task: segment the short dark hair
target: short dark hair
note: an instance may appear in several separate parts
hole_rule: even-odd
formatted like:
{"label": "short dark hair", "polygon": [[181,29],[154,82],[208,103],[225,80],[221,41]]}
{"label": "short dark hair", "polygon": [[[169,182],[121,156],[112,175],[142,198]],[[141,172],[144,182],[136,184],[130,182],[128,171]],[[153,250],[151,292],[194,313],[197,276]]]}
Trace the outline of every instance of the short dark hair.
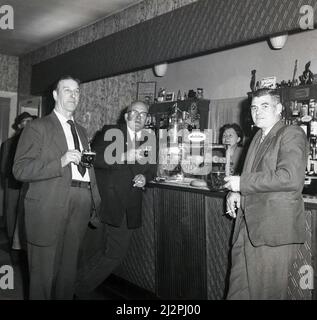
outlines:
{"label": "short dark hair", "polygon": [[81,83],[81,81],[80,80],[69,75],[65,75],[63,76],[62,76],[55,81],[57,82],[55,82],[53,87],[53,91],[56,90],[57,92],[58,88],[58,87],[61,81],[66,80],[71,80],[75,81],[78,85],[78,87]]}
{"label": "short dark hair", "polygon": [[[237,123],[233,123],[231,124],[227,124],[223,125],[220,129],[220,136],[222,141],[223,134],[228,129],[233,129],[236,133],[237,135],[240,139],[239,143],[238,141],[238,146],[242,146],[243,142],[244,134],[242,129]],[[221,144],[223,142],[221,141],[220,141]]]}
{"label": "short dark hair", "polygon": [[27,112],[24,112],[20,114],[15,118],[15,121],[13,125],[12,124],[12,128],[15,130],[18,130],[19,126],[22,122],[24,120],[28,118],[34,119],[33,118],[33,116]]}
{"label": "short dark hair", "polygon": [[263,88],[262,88],[253,92],[251,96],[252,98],[252,99],[256,97],[260,97],[268,95],[272,97],[273,98],[275,103],[277,104],[281,102],[280,93],[277,89]]}

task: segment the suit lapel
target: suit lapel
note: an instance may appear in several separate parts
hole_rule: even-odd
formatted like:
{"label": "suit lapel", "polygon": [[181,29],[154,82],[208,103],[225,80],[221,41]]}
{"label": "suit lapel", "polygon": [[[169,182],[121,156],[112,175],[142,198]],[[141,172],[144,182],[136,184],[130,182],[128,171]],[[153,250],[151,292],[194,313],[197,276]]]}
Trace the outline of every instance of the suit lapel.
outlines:
{"label": "suit lapel", "polygon": [[130,149],[133,143],[131,139],[126,125],[123,126],[119,128],[122,130],[124,138],[124,151],[127,152],[129,147]]}
{"label": "suit lapel", "polygon": [[273,137],[275,136],[278,131],[283,125],[284,124],[280,121],[273,126],[273,127],[265,138],[263,142],[259,145],[259,148],[255,155],[254,161],[252,167],[251,171],[255,170],[261,160],[265,154],[267,150],[272,142]]}
{"label": "suit lapel", "polygon": [[[125,143],[125,152],[129,150],[128,147],[133,148],[131,147],[137,148],[140,143],[135,141],[136,140],[132,141],[131,139],[127,128],[127,125],[126,125],[122,127],[123,135],[124,133]],[[133,177],[142,172],[141,168],[143,168],[143,166],[141,166],[136,160],[135,164],[131,165],[128,165],[128,167]]]}
{"label": "suit lapel", "polygon": [[86,135],[81,126],[80,126],[75,122],[76,127],[80,140],[82,144],[83,149],[88,150],[89,148],[88,140]]}
{"label": "suit lapel", "polygon": [[68,148],[66,138],[61,124],[54,112],[54,110],[49,116],[52,123],[52,127],[51,132],[54,138],[53,138],[55,143],[61,152],[62,156],[66,151],[67,153]]}
{"label": "suit lapel", "polygon": [[251,172],[252,166],[254,162],[254,159],[257,153],[257,149],[258,149],[261,137],[261,130],[258,130],[258,131],[255,135],[249,147],[243,168],[243,173],[247,173]]}
{"label": "suit lapel", "polygon": [[[126,125],[121,128],[122,129],[125,141],[125,147],[124,151],[126,152],[130,150],[135,142],[132,141],[129,133],[127,127],[127,125]],[[135,174],[134,169],[135,169],[135,165],[128,165],[128,168],[134,178]]]}
{"label": "suit lapel", "polygon": [[[66,139],[63,128],[61,124],[54,111],[48,116],[50,119],[51,123],[51,127],[50,132],[53,136],[53,140],[57,148],[59,149],[60,153],[60,157],[61,157],[67,152],[68,148],[67,142]],[[66,176],[66,180],[70,181],[72,176],[71,173],[71,168],[69,165],[68,168]]]}

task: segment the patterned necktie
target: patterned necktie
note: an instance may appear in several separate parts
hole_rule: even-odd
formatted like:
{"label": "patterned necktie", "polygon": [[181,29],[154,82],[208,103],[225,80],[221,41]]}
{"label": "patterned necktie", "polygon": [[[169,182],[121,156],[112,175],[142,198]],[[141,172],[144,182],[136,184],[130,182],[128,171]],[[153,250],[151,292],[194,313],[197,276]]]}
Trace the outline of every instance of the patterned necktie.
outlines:
{"label": "patterned necktie", "polygon": [[262,131],[262,135],[260,140],[260,144],[264,141],[265,137],[265,135]]}
{"label": "patterned necktie", "polygon": [[138,149],[140,147],[141,143],[141,141],[139,141],[140,138],[136,132],[135,131],[134,136],[135,149]]}
{"label": "patterned necktie", "polygon": [[[72,120],[68,120],[67,122],[70,126],[71,128],[71,132],[73,137],[75,149],[79,151],[80,153],[80,148],[79,141],[75,126],[74,122]],[[87,169],[80,164],[77,166],[79,173],[84,177],[86,170]]]}

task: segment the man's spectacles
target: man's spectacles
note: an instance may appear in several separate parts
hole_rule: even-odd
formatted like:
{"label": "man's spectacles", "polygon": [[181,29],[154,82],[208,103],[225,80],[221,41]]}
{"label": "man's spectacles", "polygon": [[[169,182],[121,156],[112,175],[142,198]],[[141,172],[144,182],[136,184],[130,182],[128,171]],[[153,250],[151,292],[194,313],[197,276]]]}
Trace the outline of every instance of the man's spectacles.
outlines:
{"label": "man's spectacles", "polygon": [[147,117],[148,113],[146,112],[139,112],[135,110],[133,110],[129,112],[130,118],[134,120],[135,119],[138,117],[142,118],[140,119],[145,119]]}

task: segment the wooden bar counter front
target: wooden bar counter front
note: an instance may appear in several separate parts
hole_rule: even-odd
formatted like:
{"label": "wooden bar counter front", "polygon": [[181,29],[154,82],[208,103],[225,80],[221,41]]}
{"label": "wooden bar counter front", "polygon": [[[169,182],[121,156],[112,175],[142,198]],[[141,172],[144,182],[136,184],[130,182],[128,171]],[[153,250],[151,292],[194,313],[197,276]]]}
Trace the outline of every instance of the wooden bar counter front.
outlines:
{"label": "wooden bar counter front", "polygon": [[[177,186],[160,183],[151,183],[144,193],[143,204],[143,226],[135,231],[129,251],[121,266],[115,271],[116,275],[131,283],[152,293],[159,299],[170,299],[181,300],[185,299],[202,300],[217,300],[224,299],[227,290],[230,267],[230,245],[234,222],[225,215],[225,192],[212,192],[208,190]],[[316,297],[313,288],[314,276],[313,270],[316,270],[316,228],[317,202],[315,198],[305,199],[306,219],[306,241],[304,249],[299,253],[289,276],[289,299],[312,299]]]}

